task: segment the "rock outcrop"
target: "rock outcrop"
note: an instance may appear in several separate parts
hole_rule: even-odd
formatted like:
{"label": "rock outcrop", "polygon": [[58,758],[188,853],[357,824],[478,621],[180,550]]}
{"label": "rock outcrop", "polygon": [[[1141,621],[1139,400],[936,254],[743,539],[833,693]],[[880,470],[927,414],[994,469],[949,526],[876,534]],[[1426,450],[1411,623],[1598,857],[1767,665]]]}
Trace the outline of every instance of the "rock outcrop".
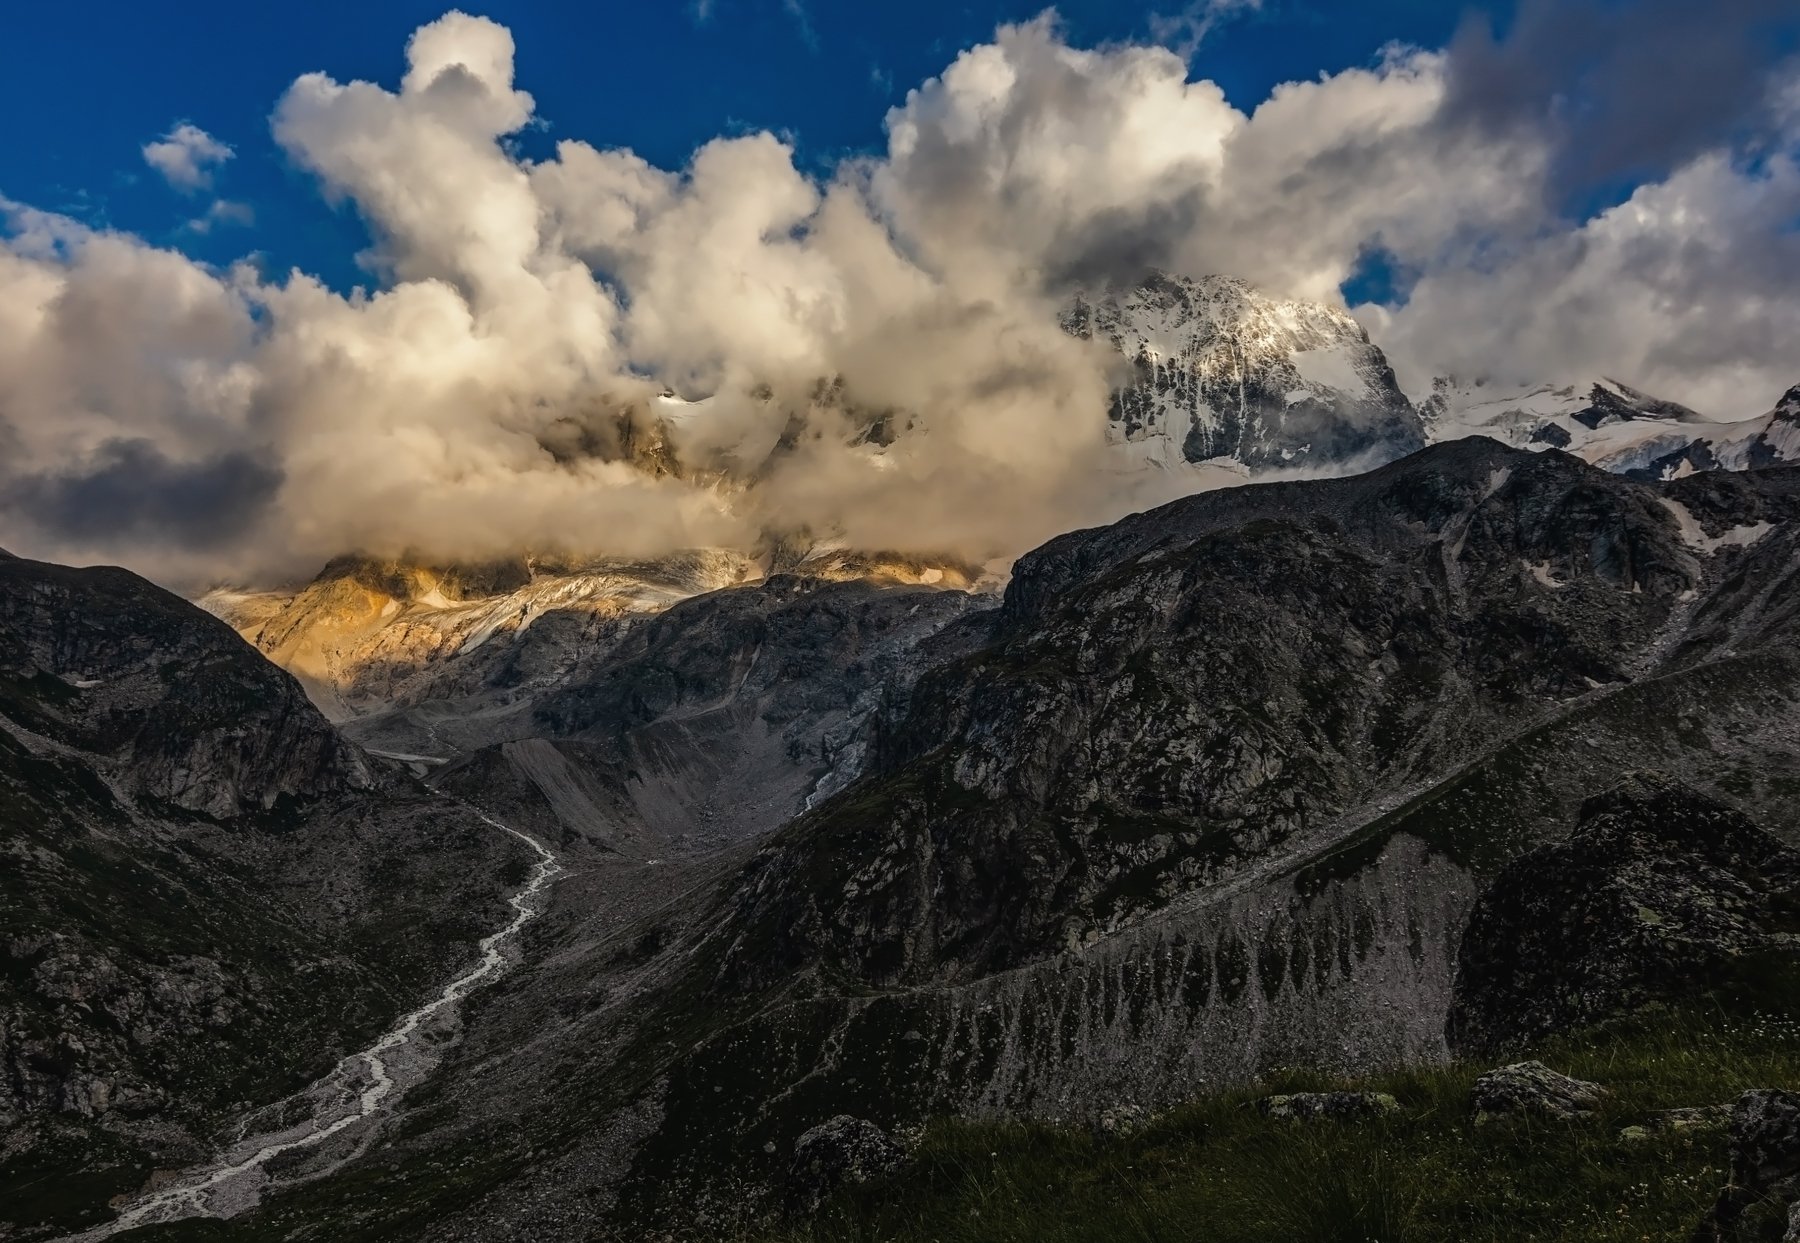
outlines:
{"label": "rock outcrop", "polygon": [[1608,1094],[1600,1085],[1561,1074],[1537,1061],[1527,1061],[1499,1068],[1478,1077],[1471,1091],[1471,1106],[1478,1123],[1509,1116],[1528,1115],[1568,1120],[1586,1116],[1598,1108]]}
{"label": "rock outcrop", "polygon": [[1568,841],[1540,848],[1509,865],[1476,906],[1463,940],[1447,1034],[1451,1048],[1470,1055],[1520,1047],[1543,1037],[1612,1018],[1655,1000],[1686,997],[1717,985],[1747,956],[1763,951],[1792,952],[1785,937],[1800,921],[1800,854],[1791,851],[1739,812],[1655,773],[1637,773],[1583,806],[1580,823]]}
{"label": "rock outcrop", "polygon": [[905,1150],[873,1122],[842,1114],[804,1132],[796,1142],[786,1184],[787,1211],[800,1216],[811,1213],[842,1187],[863,1185],[893,1172],[905,1161]]}
{"label": "rock outcrop", "polygon": [[1694,1235],[1694,1243],[1762,1243],[1765,1239],[1787,1242],[1796,1238],[1795,1221],[1800,1218],[1800,1096],[1782,1090],[1760,1089],[1744,1093],[1733,1110],[1731,1122],[1729,1182],[1715,1206]]}

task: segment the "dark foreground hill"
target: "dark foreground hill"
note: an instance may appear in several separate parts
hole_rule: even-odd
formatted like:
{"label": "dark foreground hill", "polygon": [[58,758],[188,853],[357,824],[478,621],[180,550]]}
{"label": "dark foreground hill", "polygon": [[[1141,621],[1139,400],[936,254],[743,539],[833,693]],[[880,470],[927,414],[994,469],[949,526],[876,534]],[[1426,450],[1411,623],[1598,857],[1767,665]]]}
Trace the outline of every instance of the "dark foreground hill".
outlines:
{"label": "dark foreground hill", "polygon": [[0,1205],[0,1237],[43,1237],[43,1227],[102,1216],[107,1198],[139,1188],[155,1168],[180,1168],[209,1154],[223,1125],[302,1086],[369,1038],[472,953],[472,943],[502,921],[509,865],[523,849],[412,781],[381,772],[322,719],[295,683],[214,618],[120,569],[80,570],[0,557]]}

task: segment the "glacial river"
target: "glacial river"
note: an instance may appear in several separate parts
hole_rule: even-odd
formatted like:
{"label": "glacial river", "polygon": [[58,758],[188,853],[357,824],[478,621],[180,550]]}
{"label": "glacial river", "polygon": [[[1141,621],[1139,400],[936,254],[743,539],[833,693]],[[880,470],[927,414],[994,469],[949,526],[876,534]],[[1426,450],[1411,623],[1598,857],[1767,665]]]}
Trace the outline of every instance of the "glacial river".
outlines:
{"label": "glacial river", "polygon": [[[371,1118],[388,1100],[422,1080],[437,1065],[440,1050],[425,1035],[454,1015],[454,1007],[469,993],[500,975],[508,963],[507,950],[523,927],[542,912],[538,899],[562,870],[556,855],[531,837],[476,810],[482,821],[529,844],[540,857],[525,886],[508,900],[515,914],[508,924],[481,941],[475,966],[448,983],[433,1000],[405,1015],[371,1047],[344,1059],[329,1075],[279,1105],[256,1111],[237,1138],[212,1162],[179,1175],[174,1181],[127,1204],[113,1220],[59,1241],[63,1243],[93,1243],[138,1227],[196,1217],[230,1217],[254,1207],[270,1181],[266,1164],[283,1154],[317,1146]],[[303,1110],[305,1117],[276,1129],[248,1134],[258,1117],[280,1118]]]}

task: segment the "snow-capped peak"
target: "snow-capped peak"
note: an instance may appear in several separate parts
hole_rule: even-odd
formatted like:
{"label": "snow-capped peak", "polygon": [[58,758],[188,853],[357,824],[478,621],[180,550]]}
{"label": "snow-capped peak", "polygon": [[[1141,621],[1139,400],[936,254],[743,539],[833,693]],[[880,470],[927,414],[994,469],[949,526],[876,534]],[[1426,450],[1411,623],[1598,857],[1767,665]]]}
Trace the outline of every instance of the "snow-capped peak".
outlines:
{"label": "snow-capped peak", "polygon": [[1076,296],[1064,316],[1064,327],[1076,337],[1108,341],[1131,364],[1131,376],[1115,393],[1111,415],[1115,442],[1128,454],[1159,465],[1235,463],[1252,469],[1287,466],[1304,457],[1329,461],[1404,454],[1423,443],[1416,416],[1399,389],[1385,357],[1344,309],[1318,303],[1273,297],[1232,276],[1189,278],[1156,273],[1134,287]]}

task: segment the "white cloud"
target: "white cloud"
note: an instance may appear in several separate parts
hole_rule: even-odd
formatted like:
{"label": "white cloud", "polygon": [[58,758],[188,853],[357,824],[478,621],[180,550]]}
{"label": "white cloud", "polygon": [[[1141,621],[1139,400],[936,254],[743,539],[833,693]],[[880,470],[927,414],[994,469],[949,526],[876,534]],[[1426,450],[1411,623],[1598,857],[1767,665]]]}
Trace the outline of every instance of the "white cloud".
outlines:
{"label": "white cloud", "polygon": [[220,227],[247,227],[255,223],[254,210],[246,203],[218,198],[211,204],[205,213],[188,221],[184,228],[189,232],[205,235]]}
{"label": "white cloud", "polygon": [[1155,41],[1176,51],[1184,60],[1190,59],[1215,29],[1226,23],[1262,9],[1264,0],[1192,0],[1181,9],[1170,13],[1153,13],[1149,20],[1150,31]]}
{"label": "white cloud", "polygon": [[144,160],[161,174],[171,187],[185,193],[192,193],[210,187],[215,169],[233,156],[232,149],[197,126],[184,122],[177,125],[164,137],[145,145],[141,150]]}
{"label": "white cloud", "polygon": [[[74,559],[123,559],[170,575],[299,573],[348,548],[466,558],[526,548],[644,553],[808,528],[866,545],[1008,554],[1073,524],[1107,519],[1138,500],[1098,469],[1114,361],[1060,332],[1060,300],[1077,284],[1136,278],[1146,266],[1243,275],[1277,292],[1331,299],[1368,248],[1380,246],[1417,283],[1406,307],[1359,309],[1414,384],[1440,371],[1511,372],[1567,382],[1605,373],[1720,413],[1754,413],[1797,378],[1783,373],[1800,330],[1799,185],[1792,154],[1709,152],[1591,222],[1568,224],[1545,207],[1556,151],[1543,131],[1450,126],[1451,56],[1397,47],[1373,65],[1282,87],[1247,114],[1164,47],[1072,48],[1050,18],[1002,28],[888,112],[888,150],[819,179],[800,171],[789,143],[767,133],[714,139],[680,169],[662,169],[625,150],[566,140],[543,162],[519,158],[507,140],[535,120],[533,99],[515,84],[513,37],[496,23],[454,12],[414,33],[398,87],[306,74],[276,104],[273,133],[290,156],[369,223],[378,288],[342,297],[306,275],[212,270],[138,240],[5,204],[11,237],[0,237],[0,503],[11,548]],[[662,386],[708,400],[670,426],[686,475],[638,470]],[[855,443],[847,410],[898,413],[909,433],[885,454]],[[202,219],[225,224],[235,206],[220,202]]]}

